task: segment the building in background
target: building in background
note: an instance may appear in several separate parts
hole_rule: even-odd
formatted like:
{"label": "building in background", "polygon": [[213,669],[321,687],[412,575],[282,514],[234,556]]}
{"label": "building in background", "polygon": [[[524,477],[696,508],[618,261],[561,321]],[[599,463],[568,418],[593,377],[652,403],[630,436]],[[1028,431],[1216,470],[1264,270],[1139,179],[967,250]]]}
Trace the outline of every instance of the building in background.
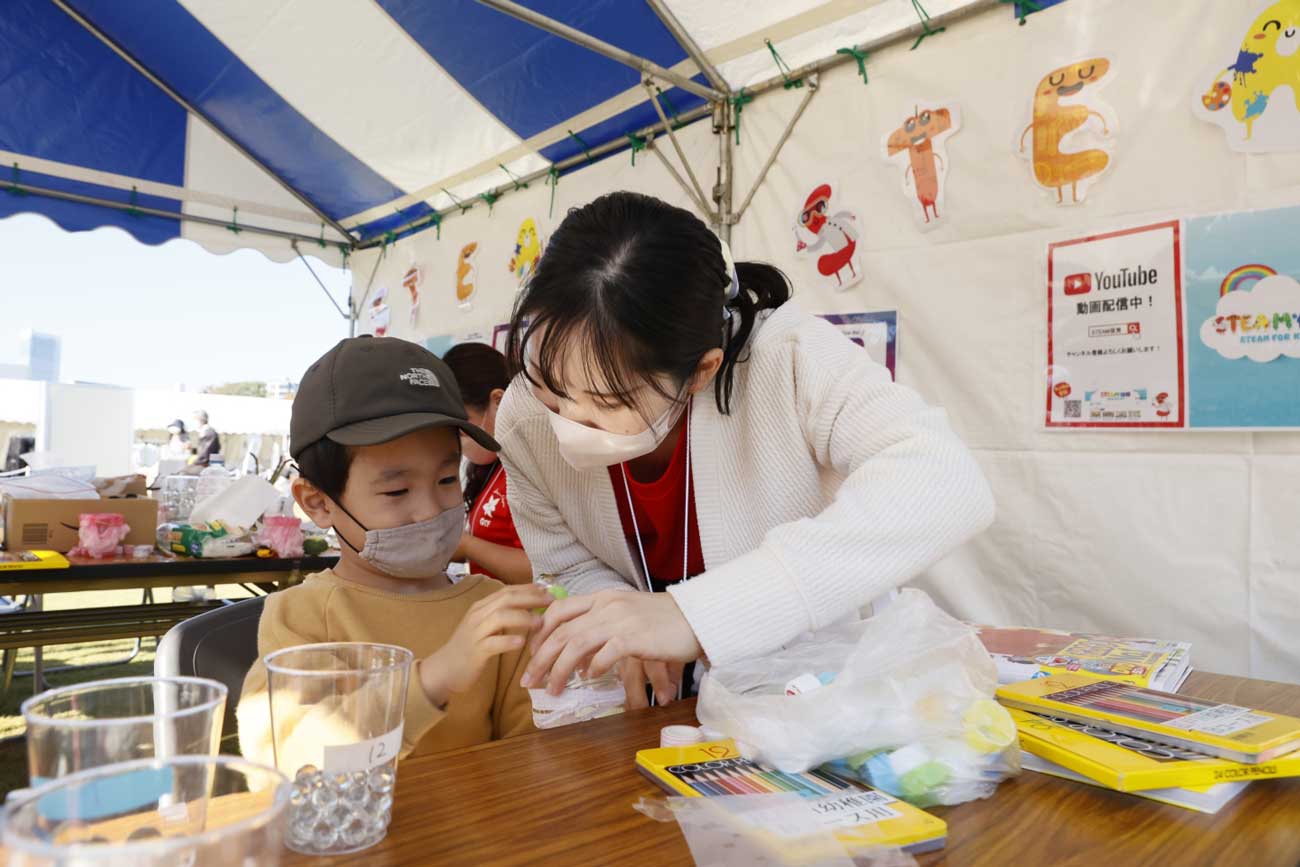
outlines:
{"label": "building in background", "polygon": [[270,399],[291,400],[295,397],[298,387],[298,382],[287,379],[282,380],[268,381],[265,385],[266,393],[266,397]]}
{"label": "building in background", "polygon": [[61,347],[61,341],[58,336],[26,329],[18,333],[18,341],[9,344],[13,349],[0,355],[0,378],[4,378],[53,382],[59,382]]}

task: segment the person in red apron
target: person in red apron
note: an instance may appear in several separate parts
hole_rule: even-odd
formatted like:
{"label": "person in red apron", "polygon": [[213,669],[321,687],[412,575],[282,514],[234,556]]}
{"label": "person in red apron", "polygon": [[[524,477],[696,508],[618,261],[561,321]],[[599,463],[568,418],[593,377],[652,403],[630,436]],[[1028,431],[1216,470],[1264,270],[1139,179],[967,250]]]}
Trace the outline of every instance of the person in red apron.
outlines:
{"label": "person in red apron", "polygon": [[[515,528],[507,498],[507,478],[498,456],[467,437],[461,437],[461,443],[464,457],[469,465],[465,487],[467,522],[455,559],[468,562],[471,574],[484,574],[508,584],[529,583],[532,579],[532,568]],[[466,343],[455,346],[445,354],[444,360],[457,379],[470,421],[490,433],[494,426],[497,409],[509,383],[505,359],[501,353],[486,344]]]}

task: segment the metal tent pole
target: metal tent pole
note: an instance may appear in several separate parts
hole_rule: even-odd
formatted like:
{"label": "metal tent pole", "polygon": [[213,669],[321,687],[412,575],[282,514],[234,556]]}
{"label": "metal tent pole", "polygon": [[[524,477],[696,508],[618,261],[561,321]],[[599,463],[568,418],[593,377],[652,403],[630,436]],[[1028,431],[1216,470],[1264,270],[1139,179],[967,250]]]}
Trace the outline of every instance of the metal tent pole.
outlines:
{"label": "metal tent pole", "polygon": [[[19,181],[3,183],[3,188],[7,191],[93,205],[132,213],[226,228],[230,228],[230,221],[221,219],[164,210],[138,204],[133,204],[31,185]],[[302,241],[318,244],[320,239],[312,236],[250,224],[240,223],[237,228],[241,231],[281,238],[293,241]],[[352,247],[347,242],[327,241],[329,245],[337,247]]]}
{"label": "metal tent pole", "polygon": [[755,179],[748,193],[740,206],[734,211],[733,220],[739,222],[787,142],[812,99],[820,89],[816,76],[809,76],[807,80],[808,88],[796,111],[786,126],[782,134]]}
{"label": "metal tent pole", "polygon": [[733,108],[730,102],[719,104],[715,118],[715,133],[719,139],[719,161],[715,186],[713,192],[713,198],[717,206],[717,215],[716,230],[720,238],[730,244],[734,220],[732,214],[732,203],[733,157],[732,140]]}
{"label": "metal tent pole", "polygon": [[727,84],[714,64],[708,59],[707,55],[680,22],[664,0],[647,0],[649,5],[715,89],[725,94],[730,90]]}
{"label": "metal tent pole", "polygon": [[[649,98],[679,158],[695,192],[700,201],[704,202],[707,198],[675,134],[673,127],[669,122],[661,105],[656,95],[653,91],[654,85],[648,78],[644,83]],[[706,208],[706,213],[710,210]]]}
{"label": "metal tent pole", "polygon": [[657,64],[523,6],[510,0],[477,0],[477,2],[543,30],[587,48],[610,59],[636,69],[642,73],[656,76],[711,102],[719,101],[725,98],[725,94],[711,87],[698,84],[686,76],[681,75]]}
{"label": "metal tent pole", "polygon": [[[392,230],[393,234],[400,235],[413,229],[431,226],[437,222],[478,206],[482,199],[467,200],[461,205],[454,205],[405,223]],[[587,152],[575,155],[552,165],[556,171],[563,171],[628,146],[627,138],[619,138],[590,148]],[[714,113],[714,107],[708,103],[680,114],[676,121],[684,125]],[[659,134],[665,129],[663,123],[655,123],[635,131],[633,136],[646,137]],[[549,177],[550,167],[521,176],[518,181],[520,185]],[[515,182],[494,187],[486,192],[489,197],[504,195],[515,190]],[[357,249],[370,249],[381,246],[384,242],[383,237],[375,237],[357,245]]]}

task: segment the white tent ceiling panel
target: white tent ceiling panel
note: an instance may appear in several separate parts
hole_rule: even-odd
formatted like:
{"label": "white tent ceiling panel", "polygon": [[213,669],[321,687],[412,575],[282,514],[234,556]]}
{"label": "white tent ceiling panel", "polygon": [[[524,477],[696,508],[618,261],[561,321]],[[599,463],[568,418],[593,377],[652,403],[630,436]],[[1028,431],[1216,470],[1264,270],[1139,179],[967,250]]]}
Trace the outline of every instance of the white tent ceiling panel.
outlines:
{"label": "white tent ceiling panel", "polygon": [[[474,99],[375,3],[331,3],[328,15],[320,15],[320,4],[306,0],[182,0],[182,4],[261,78],[327,135],[399,188],[414,189],[479,161],[482,155],[502,152],[519,144],[521,140]],[[515,166],[528,172],[547,165],[538,155],[519,160]]]}

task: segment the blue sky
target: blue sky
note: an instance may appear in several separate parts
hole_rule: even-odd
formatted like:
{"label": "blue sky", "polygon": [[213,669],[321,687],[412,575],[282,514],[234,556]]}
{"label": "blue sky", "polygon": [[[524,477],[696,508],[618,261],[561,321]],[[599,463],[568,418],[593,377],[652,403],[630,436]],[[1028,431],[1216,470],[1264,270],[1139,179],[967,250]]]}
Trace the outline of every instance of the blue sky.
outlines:
{"label": "blue sky", "polygon": [[[272,263],[257,251],[245,250],[224,256],[212,254],[190,241],[175,240],[160,246],[145,246],[116,228],[69,234],[41,216],[21,214],[0,221],[0,362],[14,362],[19,331],[27,327],[62,337],[61,379],[131,386],[183,386],[194,389],[230,381],[296,378],[317,357],[347,333],[347,324],[325,297],[301,262]],[[350,282],[350,275],[312,259],[312,265],[342,305]]]}

